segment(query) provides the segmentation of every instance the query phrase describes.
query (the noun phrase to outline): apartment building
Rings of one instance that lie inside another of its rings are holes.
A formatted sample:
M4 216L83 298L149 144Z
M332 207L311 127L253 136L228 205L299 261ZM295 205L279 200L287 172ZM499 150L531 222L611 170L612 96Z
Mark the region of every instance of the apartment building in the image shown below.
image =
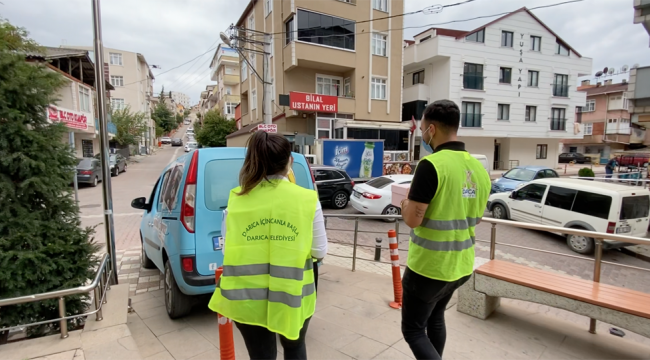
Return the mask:
M110 104L112 109L120 109L129 106L132 112L143 112L148 123L148 130L144 135L140 144L141 149L150 152L155 145L155 123L151 117L151 103L153 91L153 85L154 77L144 56L138 53L104 47L104 70L106 74L106 79L115 89L109 93L110 99ZM74 46L70 48L88 50L94 61L93 47L89 46Z
M294 141L296 135L326 139L385 139L384 150L409 150L408 123L401 122L401 93L403 17L389 17L403 13L404 0L251 0L235 25L245 28L240 34L253 35L255 39L262 39L260 33L271 34L271 53L267 78L271 85L271 105L269 111L279 133ZM242 146L263 120L263 85L254 72L263 75L263 55L245 50L246 61L240 61L241 129L228 136L228 146ZM241 45L254 50L253 45L240 41ZM307 147L301 150L307 153L313 150Z
M593 159L598 159L602 162L609 160L611 154L617 151L633 149L642 147L644 143L650 143L646 138L650 133L646 134L646 128L632 122L628 107L629 102L626 95L629 85L626 81L616 84L612 84L612 80L607 80L603 83L591 84L589 80L585 80L577 90L585 92L587 97L586 104L578 111L577 115L583 127L584 139L572 139L562 140L562 152L574 152L587 154Z
M217 99L215 95L215 91L216 85L206 85L206 90L202 91L200 95L199 110L199 114L200 112L202 119L206 112L214 108L216 109L218 104Z
M650 0L634 0L634 17L633 22L636 24L642 24L648 33L650 34Z
M99 126L97 116L95 85L95 66L88 51L73 49L50 47L44 47L42 52L29 54L25 57L27 61L41 63L51 71L60 75L64 80L64 85L57 90L56 96L59 100L48 107L47 114L49 122L63 122L70 131L60 140L65 143L74 144L74 152L76 157L91 157L100 152ZM116 129L112 123L107 123L109 139L115 136ZM107 83L107 90L114 90L111 85Z
M182 105L184 109L188 109L190 106L190 97L184 93L172 91L169 93L171 94L171 98L174 102L176 104L180 104Z
M519 165L539 165L555 167L557 163L560 139L582 139L583 130L576 118L576 108L585 106L586 94L577 90L577 77L591 74L592 60L585 57L563 40L528 9L522 8L470 31L431 28L415 36L414 40L405 42L404 57L404 107L402 119L420 119L426 104L441 99L449 99L457 103L461 111L460 140L465 142L468 152L487 155L494 170L507 169ZM417 144L421 134L416 134Z
M235 118L235 108L240 102L240 60L237 51L223 44L219 44L212 59L210 66L211 72L211 80L216 81L217 83L213 96L216 96L217 106L225 117L231 120Z

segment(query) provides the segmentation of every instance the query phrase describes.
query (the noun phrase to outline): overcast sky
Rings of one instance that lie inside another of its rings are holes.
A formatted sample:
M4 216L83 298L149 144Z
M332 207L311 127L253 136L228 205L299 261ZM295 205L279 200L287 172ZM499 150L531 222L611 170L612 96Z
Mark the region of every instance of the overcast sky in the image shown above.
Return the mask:
M162 69L153 69L154 75L184 63L218 44L219 33L238 19L249 0L103 0L102 5L104 44L108 47L142 53L150 65L159 65ZM585 0L580 2L545 9L533 10L535 14L582 55L593 59L593 73L607 66L618 68L636 63L650 65L649 38L642 25L633 23L633 0ZM0 0L0 16L29 31L33 39L46 46L75 45L92 45L91 0ZM409 27L420 27L405 30L405 39L411 39L414 35L431 26L436 26L464 30L473 29L494 19L496 17L443 25L438 23L512 11L524 6L529 8L561 2L564 0L477 0L470 4L446 8L442 13L430 15L417 14L408 16L406 22ZM209 64L212 52L184 66L155 78L156 93L164 85L166 90L180 91L189 95L194 103L198 102L199 94L209 83ZM405 12L416 11L430 5L455 3L460 0L406 0ZM335 1L331 0L310 0L315 1Z

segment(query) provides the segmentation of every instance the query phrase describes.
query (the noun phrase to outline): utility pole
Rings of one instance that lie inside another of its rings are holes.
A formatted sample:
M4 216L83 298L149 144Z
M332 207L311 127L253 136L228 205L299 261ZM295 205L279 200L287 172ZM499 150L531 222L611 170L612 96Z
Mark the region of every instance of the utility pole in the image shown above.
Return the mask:
M95 77L96 99L100 130L100 151L102 170L102 183L104 215L104 223L107 246L107 251L110 258L111 270L112 270L109 282L112 286L118 284L114 231L110 166L109 161L109 150L107 124L106 89L105 77L103 65L104 63L104 48L102 39L101 18L100 0L91 0L93 13L94 52L95 60Z
M263 116L264 124L272 124L272 98L270 76L270 55L272 50L271 47L271 39L269 34L264 34L264 43L263 47L264 51L263 62L263 80L262 78L264 95L263 112Z

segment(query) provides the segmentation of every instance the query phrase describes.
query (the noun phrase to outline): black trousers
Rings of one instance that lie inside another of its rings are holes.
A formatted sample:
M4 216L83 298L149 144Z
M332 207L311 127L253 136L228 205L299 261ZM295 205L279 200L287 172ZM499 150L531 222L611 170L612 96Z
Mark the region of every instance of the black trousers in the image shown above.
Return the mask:
M471 276L467 276L452 282L447 282L428 278L414 272L407 268L402 279L403 292L402 315L402 332L405 340L409 345L416 359L441 359L446 341L446 329L444 315L446 308L455 290L466 282Z
M249 355L252 360L273 360L277 358L277 343L276 338L277 334L263 327L244 324L235 322L244 339ZM305 341L306 334L308 327L311 318L306 319L300 332L300 336L298 340L290 340L280 335L280 342L283 348L285 360L298 360L307 359L307 353Z

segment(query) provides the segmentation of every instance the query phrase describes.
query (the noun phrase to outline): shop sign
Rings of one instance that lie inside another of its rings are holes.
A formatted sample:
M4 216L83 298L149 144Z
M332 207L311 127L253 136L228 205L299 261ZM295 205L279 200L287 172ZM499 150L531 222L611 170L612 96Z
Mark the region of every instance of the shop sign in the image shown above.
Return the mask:
M338 112L338 97L325 95L296 92L290 92L290 109L301 111L313 111L329 113L334 113Z
M257 128L258 131L263 131L269 133L277 133L277 124L259 124Z
M65 109L50 105L48 108L48 119L52 122L63 122L68 127L73 129L84 130L88 130L88 120L85 114Z

